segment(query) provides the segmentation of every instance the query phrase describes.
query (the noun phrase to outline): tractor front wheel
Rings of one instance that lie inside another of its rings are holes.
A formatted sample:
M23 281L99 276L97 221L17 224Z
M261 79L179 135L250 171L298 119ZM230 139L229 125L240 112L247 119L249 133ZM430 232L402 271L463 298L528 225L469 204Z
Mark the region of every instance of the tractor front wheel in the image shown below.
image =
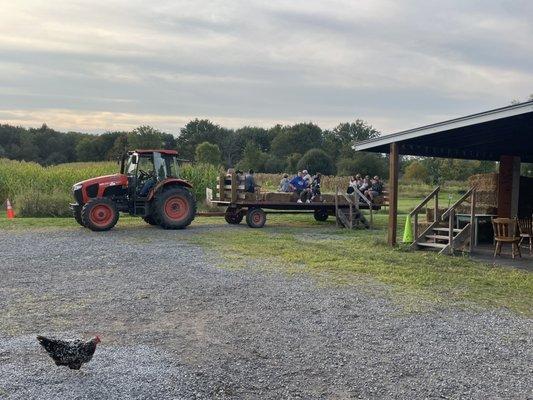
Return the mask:
M107 198L95 198L89 200L83 207L81 213L81 220L84 226L94 231L107 231L115 226L119 218L119 214L113 201Z
M225 219L228 224L240 224L240 223L243 219L244 215L242 210L234 207L228 207L226 210L225 215Z
M260 208L250 208L252 209L248 209L246 216L246 221L249 227L254 228L261 228L265 225L266 221L266 213Z
M183 187L173 187L164 191L156 196L153 216L154 220L162 227L166 229L182 229L189 225L194 219L196 212L196 201L192 193L187 189Z
M78 206L73 212L73 215L76 222L83 227L85 227L85 226L82 220L81 214L81 210Z

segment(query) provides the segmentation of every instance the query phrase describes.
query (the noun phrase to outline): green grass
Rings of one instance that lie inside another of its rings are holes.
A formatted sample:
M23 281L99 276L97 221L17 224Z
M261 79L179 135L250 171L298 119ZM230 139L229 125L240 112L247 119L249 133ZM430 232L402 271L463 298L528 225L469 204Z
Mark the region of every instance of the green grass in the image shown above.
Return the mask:
M320 281L344 284L372 280L380 283L391 289L392 296L408 309L439 305L467 307L477 306L492 308L505 308L524 315L533 315L533 274L519 270L482 264L461 256L451 257L428 252L410 252L385 246L385 230L365 231L351 231L334 229L331 223L318 223L311 221L309 216L298 216L294 221L285 216L269 217L268 226L259 230L233 229L229 238L226 230L214 230L196 235L191 239L196 243L226 255L226 264L245 264L250 260L267 261L267 266L277 265L284 270L291 273L298 271L312 274ZM320 224L324 227L312 229Z
M188 240L223 255L223 266L242 267L248 265L250 260L257 260L259 268L273 268L290 273L305 273L315 277L319 283L336 284L353 284L377 282L383 293L389 295L408 310L417 310L441 306L503 308L528 316L533 315L533 274L520 270L483 264L460 256L452 257L423 252L407 252L400 248L392 249L385 245L386 230L382 229L367 231L351 231L335 228L334 221L316 222L311 215L268 215L267 225L262 229L250 229L244 226L228 228L222 218L197 217L192 227L208 227L213 229L192 229ZM9 221L3 217L0 221L0 230L80 229L72 218L18 218ZM122 216L116 229L147 226L140 218ZM386 215L379 213L376 217L376 226L386 226ZM374 291L375 285L368 285Z

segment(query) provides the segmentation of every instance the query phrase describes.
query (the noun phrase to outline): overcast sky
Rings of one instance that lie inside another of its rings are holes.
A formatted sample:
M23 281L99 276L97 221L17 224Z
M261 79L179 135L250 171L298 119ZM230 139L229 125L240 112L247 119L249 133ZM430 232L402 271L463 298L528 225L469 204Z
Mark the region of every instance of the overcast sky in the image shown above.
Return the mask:
M231 127L312 121L324 128L331 128L340 122L363 118L383 132L387 133L509 104L512 99L525 100L533 91L533 1L444 1L357 1L304 0L300 1L146 1L134 0L48 1L0 0L0 122L39 127L44 122L55 129L94 132L133 128L144 123L174 134L191 118L208 118L221 125Z

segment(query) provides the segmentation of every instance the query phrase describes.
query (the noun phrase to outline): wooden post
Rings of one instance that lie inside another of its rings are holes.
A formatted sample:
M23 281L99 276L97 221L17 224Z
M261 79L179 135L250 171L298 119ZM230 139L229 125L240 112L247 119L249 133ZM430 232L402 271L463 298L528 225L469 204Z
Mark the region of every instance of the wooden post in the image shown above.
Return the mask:
M413 228L413 234L414 232L413 238L413 242L418 242L418 213L417 211L414 215Z
M449 214L449 251L453 256L454 252L453 245L454 245L453 240L454 226L456 225L454 224L455 218L455 211L453 208Z
M237 187L239 183L237 180L236 174L237 173L233 172L231 174L231 203L236 203L237 199Z
M476 245L475 240L475 234L476 230L475 221L475 204L476 190L474 189L471 194L471 199L470 220L470 240L469 251L472 252L473 247Z
M398 196L398 182L399 164L398 143L390 143L389 166L389 209L388 232L388 243L391 247L397 244L397 218Z
M338 191L339 189L337 185L335 195L335 215L336 225L337 229L339 227L338 212Z
M438 203L439 205L438 199L439 195L439 191L438 190L435 196L434 211L434 222L437 222L438 220Z
M498 216L501 217L511 218L516 216L517 212L518 203L520 172L520 157L504 155L500 157L498 183Z
M225 177L222 173L219 178L219 191L218 189L219 198L222 202L224 199L225 181Z

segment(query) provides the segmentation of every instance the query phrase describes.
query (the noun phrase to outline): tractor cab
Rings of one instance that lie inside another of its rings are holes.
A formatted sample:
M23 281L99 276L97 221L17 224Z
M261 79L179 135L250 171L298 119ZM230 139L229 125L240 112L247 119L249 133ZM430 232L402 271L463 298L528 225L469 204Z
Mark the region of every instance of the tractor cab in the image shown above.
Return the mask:
M153 189L160 183L173 178L178 180L178 165L177 152L172 150L161 150L157 151L147 150L137 150L126 153L122 159L121 168L121 173L127 176L130 196L136 198L145 198L149 197Z

